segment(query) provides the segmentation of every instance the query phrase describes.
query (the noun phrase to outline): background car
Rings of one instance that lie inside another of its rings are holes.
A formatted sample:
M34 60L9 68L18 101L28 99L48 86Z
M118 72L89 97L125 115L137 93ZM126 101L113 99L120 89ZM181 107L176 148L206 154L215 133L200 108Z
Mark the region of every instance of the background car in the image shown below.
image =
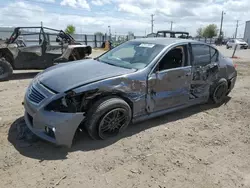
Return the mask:
M248 43L247 43L242 39L229 39L229 40L226 44L226 48L229 49L230 48L234 48L237 44L239 47L239 48L243 49L247 49L248 47Z
M25 121L30 130L40 137L51 142L61 145L71 146L73 138L77 129L81 127L85 128L91 137L95 139L106 139L117 135L125 130L130 122L137 122L158 116L173 111L191 106L197 104L205 103L210 100L218 104L222 103L226 96L233 88L237 77L237 73L231 59L226 58L215 48L207 44L192 40L186 39L162 38L145 38L128 41L122 44L94 59L84 60L74 63L60 64L48 69L36 76L28 88L26 92L24 100L25 112Z

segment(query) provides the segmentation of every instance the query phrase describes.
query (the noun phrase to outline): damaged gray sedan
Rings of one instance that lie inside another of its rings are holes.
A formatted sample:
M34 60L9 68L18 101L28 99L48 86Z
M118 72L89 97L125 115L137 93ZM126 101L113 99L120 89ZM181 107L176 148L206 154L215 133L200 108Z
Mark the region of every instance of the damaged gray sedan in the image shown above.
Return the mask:
M132 40L124 43L102 55L94 59L83 60L65 64L60 64L47 69L35 77L26 92L24 101L25 111L25 120L30 130L41 138L59 145L64 145L70 147L76 131L80 127L84 127L92 138L97 139L104 139L115 136L126 129L130 122L135 122L144 120L186 107L211 101L215 103L222 103L225 98L234 87L237 75L235 68L231 60L225 57L216 49L210 45L191 40L182 39L160 38L145 38Z

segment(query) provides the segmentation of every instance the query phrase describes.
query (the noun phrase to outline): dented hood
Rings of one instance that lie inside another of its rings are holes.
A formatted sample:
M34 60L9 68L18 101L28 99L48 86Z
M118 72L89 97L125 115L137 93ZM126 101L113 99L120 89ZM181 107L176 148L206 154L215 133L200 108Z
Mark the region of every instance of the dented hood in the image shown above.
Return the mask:
M93 82L117 76L134 72L136 70L128 69L111 65L91 59L86 60L76 61L73 62L60 64L47 69L45 71L38 75L37 79L44 85L53 90L59 92L64 92L76 87L84 85Z

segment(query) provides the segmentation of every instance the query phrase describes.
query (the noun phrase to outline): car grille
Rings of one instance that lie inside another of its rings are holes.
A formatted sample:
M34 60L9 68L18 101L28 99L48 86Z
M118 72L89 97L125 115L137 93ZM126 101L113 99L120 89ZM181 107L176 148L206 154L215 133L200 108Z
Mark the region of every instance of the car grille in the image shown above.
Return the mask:
M45 96L40 92L33 86L31 86L28 92L28 96L29 100L37 104L38 104L43 100L45 99Z

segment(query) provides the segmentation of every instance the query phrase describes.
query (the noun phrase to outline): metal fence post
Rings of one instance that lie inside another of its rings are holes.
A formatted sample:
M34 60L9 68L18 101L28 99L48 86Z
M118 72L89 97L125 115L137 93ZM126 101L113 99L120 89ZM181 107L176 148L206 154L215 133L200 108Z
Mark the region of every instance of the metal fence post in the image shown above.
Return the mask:
M94 35L94 37L95 49L97 46L97 42L96 35Z
M85 45L87 45L87 35L85 33Z
M232 59L234 57L238 44L236 44L232 55Z

